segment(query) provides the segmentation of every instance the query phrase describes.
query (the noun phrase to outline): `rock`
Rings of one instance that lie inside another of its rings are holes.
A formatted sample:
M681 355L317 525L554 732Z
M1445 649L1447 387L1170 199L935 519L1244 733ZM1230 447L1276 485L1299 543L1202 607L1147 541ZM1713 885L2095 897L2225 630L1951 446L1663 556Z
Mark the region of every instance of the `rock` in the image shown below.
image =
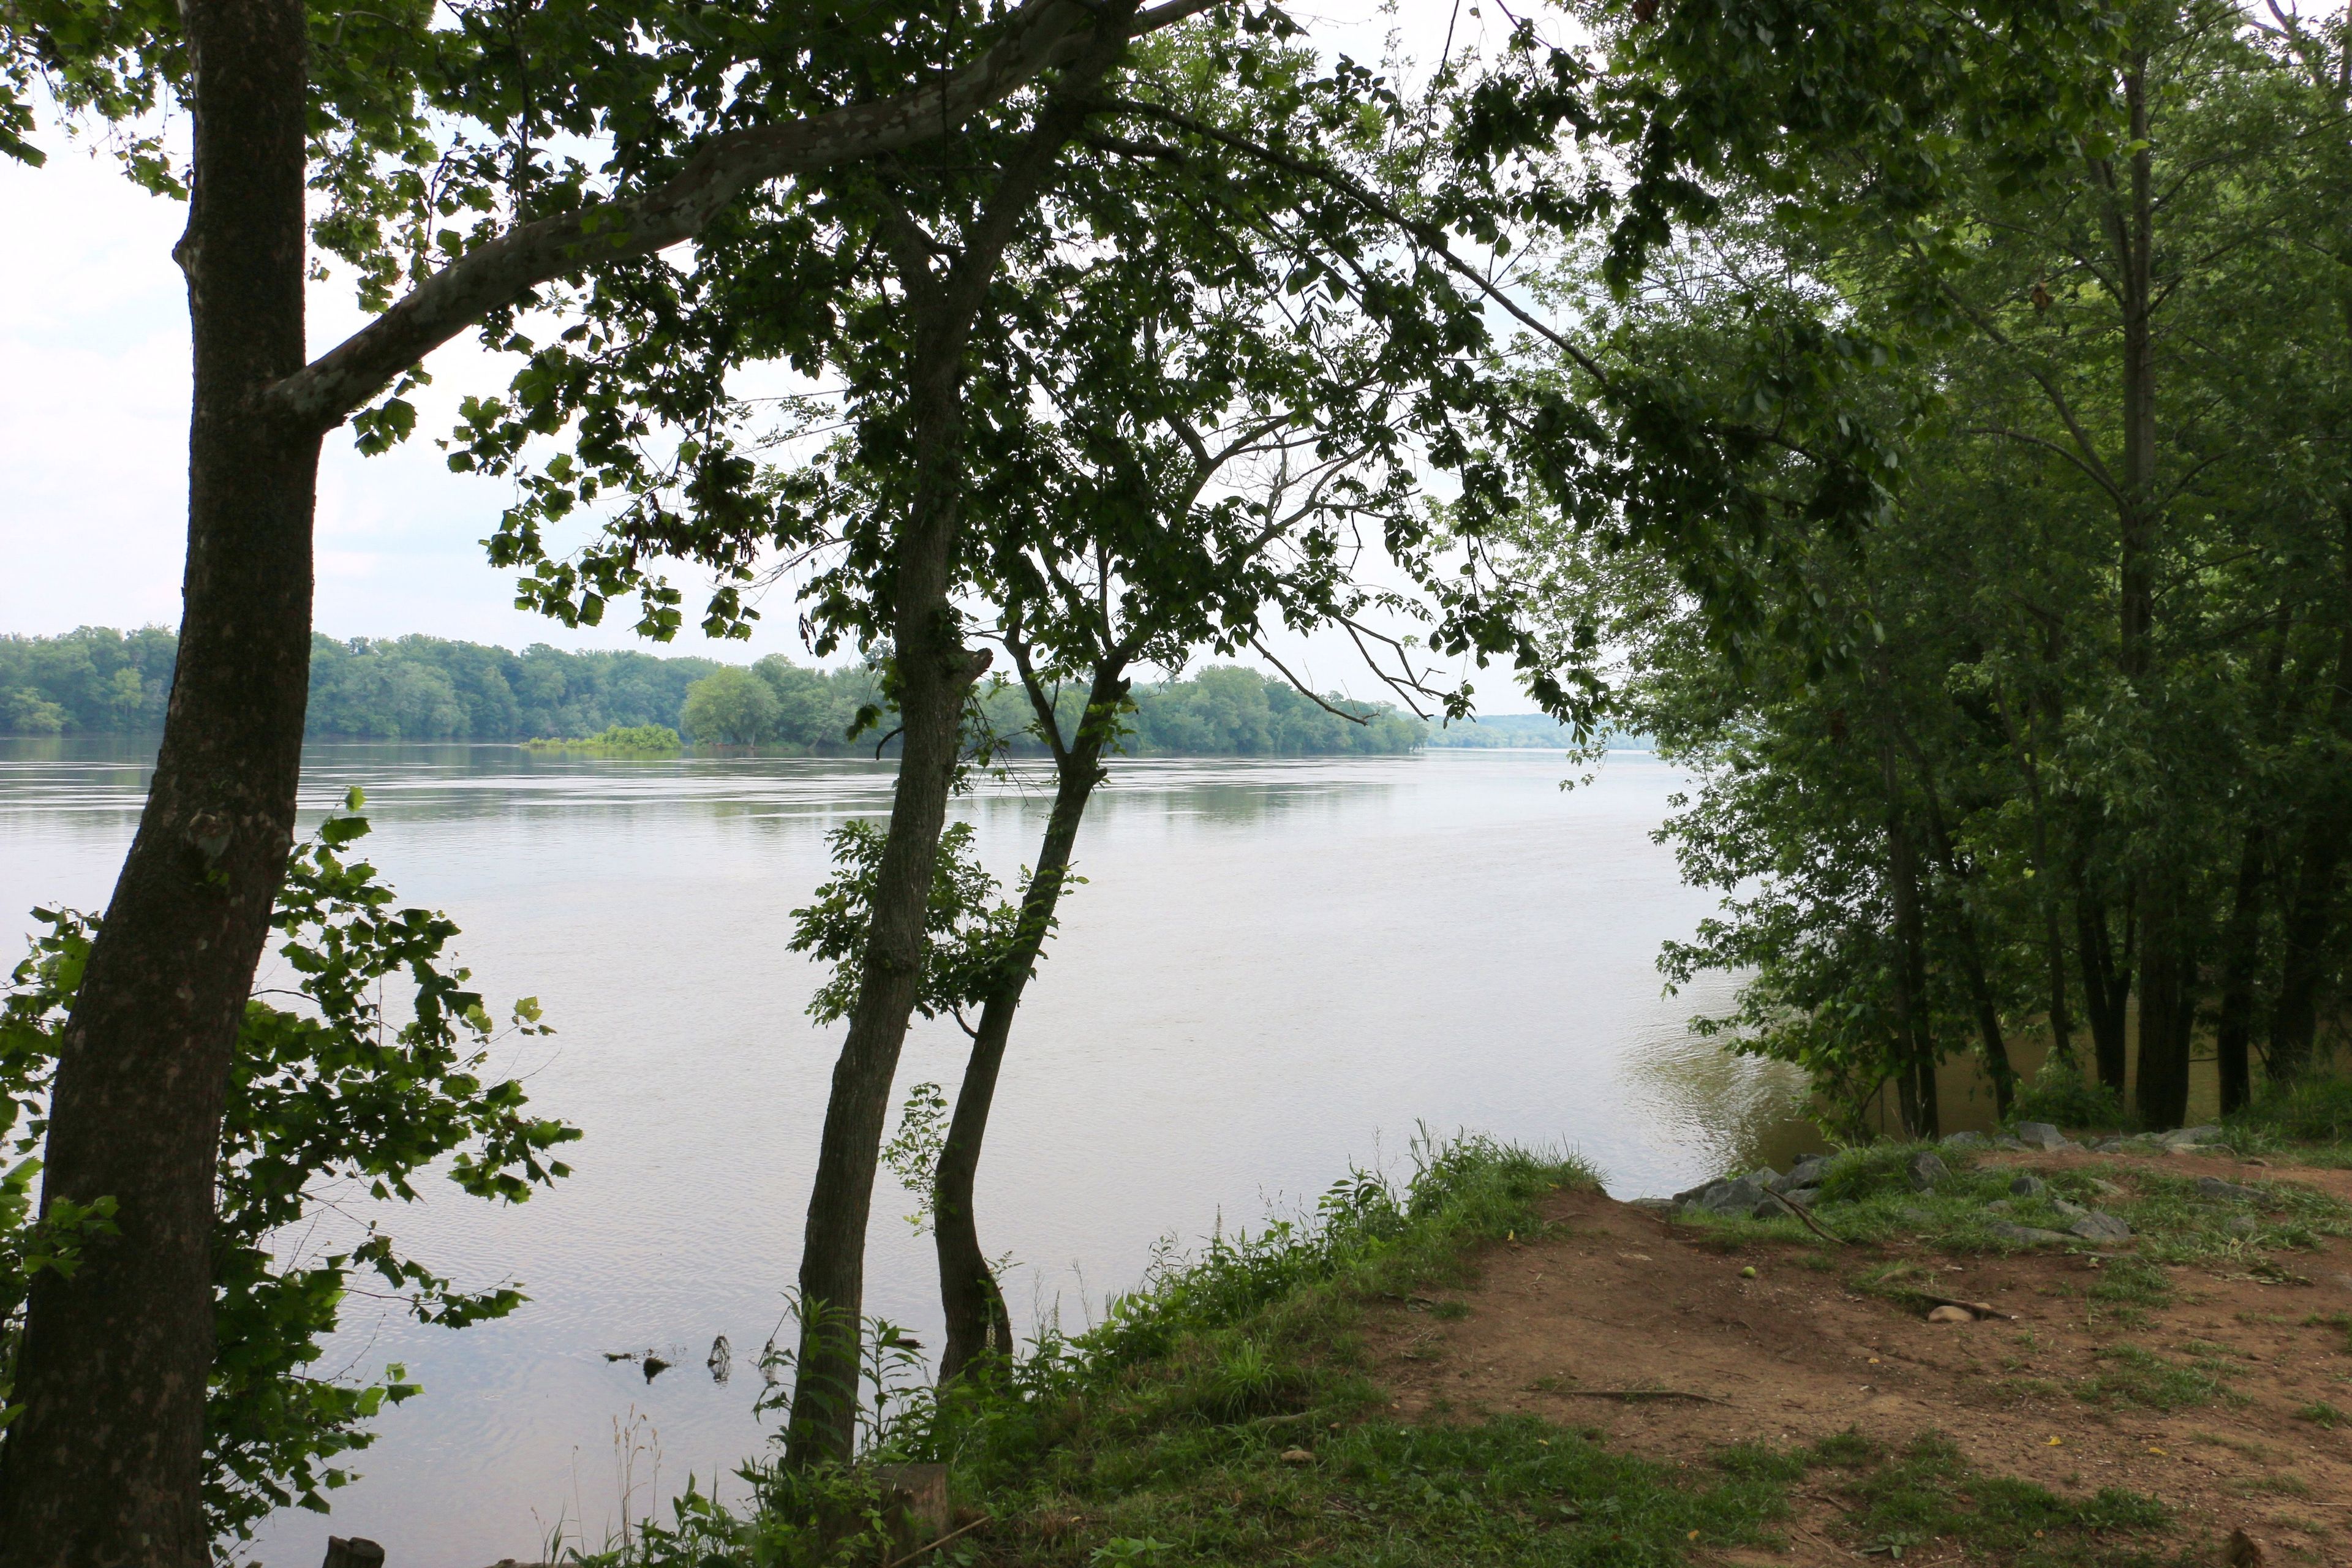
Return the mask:
M2111 1198L2127 1196L2127 1190L2119 1184L2110 1181L2095 1177L2090 1179L2089 1184L2095 1193L2102 1196Z
M2260 1223L2254 1216L2248 1215L2238 1215L2231 1217L2225 1228L2235 1237L2247 1237L2253 1236L2260 1229Z
M1955 1149L1989 1147L1990 1142L1983 1132L1975 1131L1967 1131L1946 1135L1940 1142L1943 1146Z
M2002 1222L1988 1226L1990 1233L1999 1239L2021 1246L2036 1246L2064 1243L2070 1239L2067 1236L2053 1231Z
M1986 1213L2006 1215L2015 1213L2015 1203L2009 1199L1999 1199L1986 1205Z
M2206 1125L2198 1127L2175 1130L2157 1134L2158 1141L2168 1146L2189 1146L2220 1142L2223 1131L2217 1126Z
M2257 1204L2264 1202L2263 1195L2258 1190L2209 1175L2198 1178L2196 1185L2200 1197L2238 1203Z
M1931 1191L1937 1184L1948 1178L1950 1174L1948 1167L1933 1152L1922 1152L1914 1155L1907 1164L1906 1173L1913 1191L1924 1193Z
M1796 1206L1810 1209L1819 1200L1820 1188L1808 1186L1795 1189L1778 1194L1786 1202Z
M2031 1174L2020 1174L2011 1181L2009 1191L2016 1196L2031 1198L2044 1195L2048 1190L2047 1183L2041 1178Z
M2224 1549L2224 1559L2227 1568L2263 1568L2265 1554L2262 1544L2241 1528L2232 1531Z
M2046 1152L2056 1152L2073 1147L2061 1130L2053 1124L2035 1122L2020 1122L2015 1129L2015 1137L2021 1144Z
M1782 1194L1802 1188L1817 1188L1829 1163L1826 1155L1808 1155L1796 1162L1786 1174L1773 1177L1767 1184L1770 1191Z
M1938 1305L1927 1315L1927 1322L1951 1324L1974 1322L1975 1315L1964 1308L1953 1305Z
M2048 1200L2050 1206L2063 1219L2077 1220L2090 1213L2088 1209L2062 1197L2051 1196Z
M2076 1237L2094 1242L2118 1242L2130 1239L2133 1233L2127 1223L2118 1217L2101 1211L2085 1211L2069 1226L2069 1231Z
M2016 1138L2005 1135L1993 1138L1992 1146L1997 1149L2011 1152L2025 1152L2028 1146Z
M2095 1152L2110 1152L2127 1148L2133 1142L2130 1138L2120 1135L2114 1135L2100 1140L2088 1146Z
M1656 1214L1671 1214L1675 1206L1674 1199L1658 1197L1639 1197L1628 1201L1628 1206Z
M1315 1457L1311 1451L1302 1448L1292 1448L1284 1451L1280 1457L1282 1463L1296 1466L1307 1466L1315 1463Z
M1763 1183L1755 1176L1745 1176L1735 1180L1716 1182L1682 1205L1686 1210L1726 1215L1744 1215L1751 1214L1766 1194Z

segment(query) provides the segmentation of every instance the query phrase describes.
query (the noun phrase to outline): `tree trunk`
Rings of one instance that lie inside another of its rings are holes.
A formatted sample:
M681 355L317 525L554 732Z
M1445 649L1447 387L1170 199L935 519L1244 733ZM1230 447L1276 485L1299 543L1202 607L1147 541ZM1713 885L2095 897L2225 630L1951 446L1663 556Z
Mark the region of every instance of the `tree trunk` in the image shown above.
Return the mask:
M2306 1073L2312 1066L2319 999L2338 892L2337 884L2352 827L2352 784L2340 763L2325 772L2299 846L2294 888L2284 919L2284 952L2279 995L2273 1024L2270 1065L2273 1079L2284 1081ZM2347 510L2343 567L2345 597L2338 601L2344 622L2328 703L2326 734L2339 747L2352 746L2352 510Z
M2121 1094L2126 1080L2126 1004L2130 989L2134 943L2129 939L2130 919L2126 918L2126 939L2121 963L2116 962L2105 906L2089 892L2085 869L2078 859L2072 868L2080 965L2083 973L2086 1020L2092 1033L2099 1084Z
M210 1249L222 1113L236 1038L291 841L307 689L311 584L310 531L319 436L257 414L257 394L303 363L306 19L292 0L192 0L184 10L195 66L194 181L187 229L176 254L188 280L194 345L189 539L177 667L151 791L62 1039L46 1152L43 1201L116 1199L120 1236L92 1242L73 1277L37 1276L19 1356L15 1395L24 1407L0 1452L0 1560L14 1568L142 1563L199 1568L212 1560L201 1502L214 1299Z
M940 1381L952 1381L981 1357L1011 1354L1011 1320L977 1233L973 1187L992 1099L1012 1026L1065 889L1076 834L1091 795L1104 776L1100 754L1112 731L1112 715L1125 690L1121 662L1097 666L1076 744L1056 755L1057 788L1035 866L1024 889L1014 946L1005 957L1002 982L985 1004L934 1176L934 1233L947 1333Z
M2182 889L2170 878L2152 879L2147 895L2140 988L2139 1049L2134 1106L2143 1127L2151 1131L2183 1126L2187 1115L2191 1026L2193 1021L2195 962Z
M2231 912L2223 933L2221 1003L2216 1038L2220 1109L2224 1115L2242 1110L2251 1099L2251 1046L2256 1005L2255 994L2262 919L2267 886L2268 824L2259 806L2244 835ZM2277 744L2285 716L2280 690L2291 621L2291 606L2282 602L2262 672L2258 736L2265 747Z
M972 328L1016 228L1052 183L1063 151L1082 127L1094 88L1122 56L1132 0L1114 0L1012 158L943 278L930 267L934 252L908 219L887 236L917 329L908 396L917 482L894 565L893 625L903 731L900 771L876 886L857 999L834 1076L805 1227L799 1286L802 1323L784 1462L795 1470L846 1461L855 1454L862 1342L864 1247L889 1095L920 981L929 891L961 746L962 701L989 656L964 648L951 592L962 518L963 363Z
M799 1278L801 1331L787 1445L787 1462L797 1468L849 1458L855 1449L862 1343L863 1264L873 1186L894 1077L915 1004L925 952L928 896L961 742L961 710L965 695L989 660L963 647L949 593L960 521L960 389L961 333L933 330L912 389L920 479L897 555L894 631L902 736L901 760L885 847L877 874L857 998L833 1078L807 1217Z
M1925 935L1919 899L1916 852L1902 814L1893 746L1881 747L1882 772L1888 802L1889 883L1898 941L1895 994L1898 1029L1906 1043L1909 1059L1903 1067L1913 1087L1906 1100L1906 1114L1914 1120L1907 1131L1915 1136L1932 1138L1939 1134L1939 1112L1932 1025L1929 1020L1925 963Z

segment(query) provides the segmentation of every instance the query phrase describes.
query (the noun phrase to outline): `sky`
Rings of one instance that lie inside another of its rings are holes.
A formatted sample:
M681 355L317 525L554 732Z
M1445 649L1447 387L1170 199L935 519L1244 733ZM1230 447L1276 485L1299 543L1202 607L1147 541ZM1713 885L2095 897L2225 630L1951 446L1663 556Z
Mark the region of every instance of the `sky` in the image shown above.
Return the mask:
M53 634L81 626L176 625L184 552L189 347L184 289L170 254L184 222L184 207L129 185L104 151L47 132L37 139L51 155L40 170L0 161L0 210L10 214L10 241L0 248L0 633ZM505 481L450 473L429 437L450 426L460 396L500 391L509 370L463 337L427 361L436 384L418 396L418 435L386 455L362 458L343 430L330 434L321 463L317 516L316 628L339 638L422 633L519 647L541 640L571 648L642 646L620 614L604 627L575 632L513 606L509 575L488 566L480 545L509 495ZM1473 43L1483 28L1478 0L1401 0L1393 5L1340 4L1297 10L1323 47L1375 61L1392 30L1412 57L1433 60L1450 26L1458 49ZM1266 639L1280 659L1318 688L1375 696L1379 689L1344 637L1303 637L1276 630ZM806 662L788 605L775 603L750 643L710 644L690 625L667 651L746 659L776 651ZM343 279L312 285L309 329L314 356L361 324ZM1486 711L1528 711L1533 705L1492 673L1478 680Z

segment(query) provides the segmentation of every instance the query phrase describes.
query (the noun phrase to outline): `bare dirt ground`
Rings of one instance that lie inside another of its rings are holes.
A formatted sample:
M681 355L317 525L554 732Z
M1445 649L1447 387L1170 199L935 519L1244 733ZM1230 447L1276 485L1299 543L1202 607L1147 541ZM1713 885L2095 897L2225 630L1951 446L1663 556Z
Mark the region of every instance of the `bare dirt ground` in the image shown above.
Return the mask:
M2174 1301L2122 1317L2085 1296L2101 1260L2079 1252L1955 1258L1926 1247L1851 1247L1826 1253L1758 1242L1735 1251L1598 1194L1557 1197L1543 1237L1489 1248L1478 1286L1383 1309L1369 1327L1373 1368L1403 1419L1438 1420L1522 1412L1606 1433L1613 1447L1686 1464L1731 1441L1807 1442L1852 1428L1897 1447L1928 1429L1943 1432L1978 1468L2027 1479L2071 1498L2115 1486L2158 1498L2175 1511L2186 1539L2220 1542L2242 1528L2281 1561L2352 1564L2352 1427L2328 1427L2296 1413L2324 1403L2352 1411L2352 1333L2308 1320L2352 1312L2352 1246L2328 1239L2318 1251L2274 1255L2273 1280L2213 1268L2173 1268ZM2220 1396L2170 1412L2084 1397L2120 1344L2219 1370ZM2006 1315L1963 1323L1927 1322L1916 1309L1848 1289L1847 1280L1894 1258L1936 1271L1948 1296L1989 1304ZM2042 1172L2078 1163L2147 1164L2168 1173L2301 1181L2352 1201L2352 1172L2249 1168L2227 1155L2148 1158L2068 1153L1993 1157ZM1822 1532L1842 1504L1801 1484L1788 1555L1759 1560L1854 1563L1856 1553ZM1662 1391L1706 1397L1621 1399Z

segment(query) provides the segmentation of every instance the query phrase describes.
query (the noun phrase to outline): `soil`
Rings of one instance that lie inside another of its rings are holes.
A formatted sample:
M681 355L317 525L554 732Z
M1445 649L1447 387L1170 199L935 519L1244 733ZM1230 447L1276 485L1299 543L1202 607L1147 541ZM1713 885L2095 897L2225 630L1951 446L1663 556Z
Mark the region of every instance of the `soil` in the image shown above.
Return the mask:
M2113 1486L2156 1497L2174 1510L2188 1542L2218 1542L2242 1529L2270 1550L2271 1561L2352 1564L2352 1427L2326 1427L2296 1413L2322 1402L2352 1411L2352 1333L2305 1320L2352 1312L2352 1246L2330 1238L2316 1251L2272 1255L2279 1279L2199 1267L2173 1268L2173 1303L2124 1317L2084 1295L2104 1260L2081 1251L1957 1258L1929 1249L1853 1246L1827 1252L1756 1241L1735 1250L1597 1193L1563 1193L1551 1201L1544 1235L1488 1248L1476 1286L1383 1308L1368 1326L1372 1369L1403 1419L1447 1420L1522 1412L1605 1434L1612 1446L1675 1463L1698 1464L1721 1445L1748 1439L1785 1446L1853 1429L1896 1447L1930 1429L1945 1434L1978 1468L2027 1479L2072 1498ZM2224 1397L2169 1412L2080 1398L2077 1385L2106 1367L2094 1352L2118 1344L2227 1366ZM1934 1271L1947 1297L1990 1305L2004 1315L1960 1323L1925 1321L1926 1309L1859 1293L1846 1281L1892 1258ZM1810 1482L1796 1489L1789 1552L1756 1555L1755 1562L1855 1563L1855 1553L1825 1532L1843 1505ZM2233 1157L2147 1157L2168 1173L2301 1181L2352 1202L2352 1171L2252 1169ZM2125 1155L2032 1154L1992 1157L2036 1170L2134 1162ZM1619 1398L1663 1391L1704 1398Z

